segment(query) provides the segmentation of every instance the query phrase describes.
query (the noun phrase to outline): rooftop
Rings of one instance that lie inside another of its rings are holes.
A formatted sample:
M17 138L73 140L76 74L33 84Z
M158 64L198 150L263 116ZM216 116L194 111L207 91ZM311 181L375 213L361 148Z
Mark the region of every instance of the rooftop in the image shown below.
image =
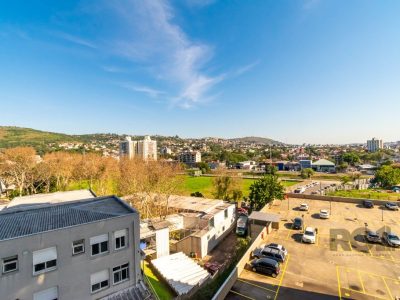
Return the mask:
M95 198L96 196L91 190L87 190L83 189L83 190L68 191L51 193L30 195L28 196L23 196L17 197L8 203L7 207L9 208L19 206L24 206L26 207L34 205L43 204L53 204L79 200L84 199Z
M280 220L280 215L271 213L267 213L258 211L253 211L249 217L250 220L255 220L269 222L279 222Z
M328 160L324 159L320 159L317 161L312 163L313 167L315 165L319 166L317 165L322 166L334 166L336 165L332 162Z
M130 207L121 200L115 196L107 196L75 201L59 204L52 204L30 207L19 207L7 209L0 211L0 241L56 230L73 226L85 224L116 217L136 213L134 209Z
M179 196L170 196L168 203L169 208L173 208L198 212L209 213L215 209L219 207L224 207L225 204L223 200L210 199L197 197Z

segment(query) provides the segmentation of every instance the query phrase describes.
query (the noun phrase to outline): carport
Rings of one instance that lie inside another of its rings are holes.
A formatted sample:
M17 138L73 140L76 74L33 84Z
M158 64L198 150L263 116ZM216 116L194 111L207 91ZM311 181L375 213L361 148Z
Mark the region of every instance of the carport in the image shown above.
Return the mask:
M273 229L279 229L280 215L272 213L268 213L257 211L253 211L249 217L249 234L253 241L261 232L264 232L264 234L269 234L272 230Z

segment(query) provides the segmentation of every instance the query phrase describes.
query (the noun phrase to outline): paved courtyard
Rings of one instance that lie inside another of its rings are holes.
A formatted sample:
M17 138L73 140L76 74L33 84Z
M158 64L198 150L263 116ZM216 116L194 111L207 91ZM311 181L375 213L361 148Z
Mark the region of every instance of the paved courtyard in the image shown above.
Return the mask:
M389 211L376 206L372 209L367 209L358 204L318 201L320 200L291 199L275 203L271 210L281 215L280 229L272 232L268 237L267 243L272 242L283 244L288 250L289 254L288 258L281 267L281 273L276 279L244 269L226 299L385 299L395 299L400 296L400 250L381 245L375 245L367 244L364 239L365 223L372 230L381 231L389 228L398 234L400 233L400 211ZM303 217L306 226L318 227L318 234L316 243L311 245L301 243L302 230L291 230L291 222L296 217ZM327 209L331 211L331 219L324 220L319 218L319 209ZM307 203L310 208L308 212L302 212L297 209L300 203Z

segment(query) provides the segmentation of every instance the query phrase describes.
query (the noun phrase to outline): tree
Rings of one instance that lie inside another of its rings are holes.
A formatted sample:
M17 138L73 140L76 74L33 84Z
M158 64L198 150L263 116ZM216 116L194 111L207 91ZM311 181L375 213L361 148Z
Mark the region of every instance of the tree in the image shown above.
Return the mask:
M200 162L195 165L201 170L202 174L210 173L211 170L209 166L206 162Z
M360 162L360 158L356 153L352 152L347 152L349 153L344 153L341 157L342 161L346 162L350 165L353 166L357 163Z
M400 169L394 168L390 166L385 165L380 167L377 171L373 180L374 183L377 184L382 187L386 188L390 188L395 185L400 183Z
M273 175L265 175L265 176L256 181L250 186L250 190L249 201L251 207L255 210L259 210L263 208L267 204L276 199L284 200L284 187L280 182L277 176Z
M266 164L265 170L265 174L276 175L277 171L278 171L277 167L269 164L267 166Z
M222 173L213 179L213 184L214 190L213 194L216 199L220 199L230 201L228 200L239 201L242 196L241 191L242 183L242 179L238 177L232 177L226 174Z
M307 178L310 179L314 174L314 170L310 168L305 168L301 170L301 172L300 176L305 179Z
M30 184L29 179L32 180L31 172L32 172L37 163L35 150L31 147L17 147L4 150L4 152L0 156L0 174L10 181L11 183L15 184L17 188L20 196L21 195L28 190L27 189Z

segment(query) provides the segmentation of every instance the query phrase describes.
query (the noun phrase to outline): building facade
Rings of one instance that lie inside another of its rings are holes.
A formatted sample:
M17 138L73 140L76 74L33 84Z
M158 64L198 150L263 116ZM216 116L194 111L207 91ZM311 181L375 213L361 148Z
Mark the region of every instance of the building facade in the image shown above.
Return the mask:
M183 151L185 152L181 152L178 156L178 161L189 165L194 165L199 162L201 162L201 153L198 151Z
M383 140L375 139L377 138L372 138L371 140L367 140L367 150L370 152L377 152L378 150L383 148Z
M140 158L144 160L157 160L157 141L151 140L150 136L145 136L143 140L136 141L132 141L131 137L126 137L125 140L120 142L120 149L119 151L120 157L126 157L130 159L136 157Z
M111 299L124 292L127 296L123 299L143 299L148 292L143 284L140 266L139 233L139 214L116 196L67 202L61 204L39 205L35 207L23 208L14 207L0 211L0 261L1 265L0 288L2 300L31 300L78 299L82 300Z

